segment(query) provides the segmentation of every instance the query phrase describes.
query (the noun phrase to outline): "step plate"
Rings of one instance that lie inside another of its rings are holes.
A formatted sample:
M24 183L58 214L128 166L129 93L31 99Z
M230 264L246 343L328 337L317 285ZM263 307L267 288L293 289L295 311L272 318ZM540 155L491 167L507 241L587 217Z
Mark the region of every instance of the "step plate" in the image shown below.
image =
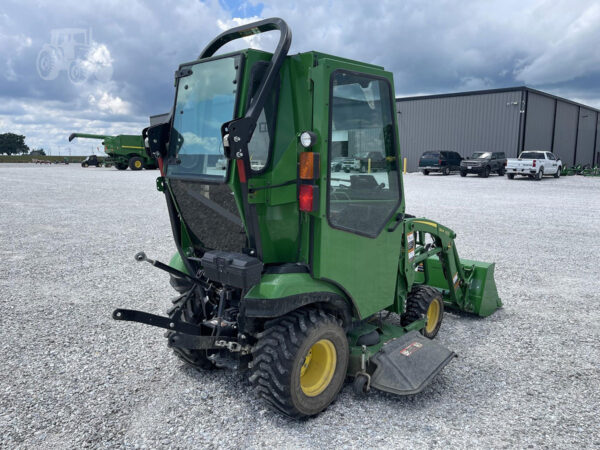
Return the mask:
M378 366L371 377L371 386L380 390L400 395L406 395L418 393L457 355L443 346L423 336L418 331L411 331L403 336L386 343L380 351L369 360Z

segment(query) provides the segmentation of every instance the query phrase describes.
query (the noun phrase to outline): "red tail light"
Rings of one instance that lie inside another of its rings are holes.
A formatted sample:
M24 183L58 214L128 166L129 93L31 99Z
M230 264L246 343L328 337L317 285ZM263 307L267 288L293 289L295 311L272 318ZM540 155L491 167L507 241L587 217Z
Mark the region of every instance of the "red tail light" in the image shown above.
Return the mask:
M533 163L533 167L536 167L536 161L534 158Z
M504 164L505 168L507 165L507 161L505 161Z
M440 165L442 164L442 160L440 158L438 161L439 166Z
M310 212L317 210L318 206L318 187L314 185L306 184L301 184L299 191L299 208L301 211Z

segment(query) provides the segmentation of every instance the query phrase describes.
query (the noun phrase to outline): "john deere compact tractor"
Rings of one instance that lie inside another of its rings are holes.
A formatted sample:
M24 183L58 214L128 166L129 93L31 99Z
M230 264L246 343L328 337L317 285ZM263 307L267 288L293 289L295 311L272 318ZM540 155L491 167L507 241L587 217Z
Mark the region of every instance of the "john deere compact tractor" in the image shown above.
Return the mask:
M169 347L186 363L197 368L229 367L247 370L259 396L276 409L294 418L316 415L332 402L349 376L357 393L365 393L374 388L398 394L415 394L424 388L455 354L432 340L438 333L446 307L487 317L501 305L493 277L494 264L460 259L454 242L455 232L433 221L406 215L392 74L380 67L316 52L287 55L292 36L284 20L274 18L238 27L224 33L209 43L197 60L181 65L175 74L176 97L169 121L144 130L151 152L158 160L162 175L156 185L165 195L177 252L168 266L139 252L136 257L170 273L172 286L180 293L165 317L126 309L115 309L113 319L138 322L166 329ZM273 54L251 49L216 55L217 50L229 41L277 29L281 36ZM376 155L386 162L373 173L345 173L331 162L336 158L364 154ZM394 313L395 322L383 320L384 313Z
M109 157L104 164L114 164L118 170L125 170L129 167L132 170L140 170L144 168L151 169L156 169L157 167L155 159L145 151L143 139L141 135L122 135L112 136L78 133L72 133L69 137L69 142L76 138L85 138L102 140L102 144L105 152Z

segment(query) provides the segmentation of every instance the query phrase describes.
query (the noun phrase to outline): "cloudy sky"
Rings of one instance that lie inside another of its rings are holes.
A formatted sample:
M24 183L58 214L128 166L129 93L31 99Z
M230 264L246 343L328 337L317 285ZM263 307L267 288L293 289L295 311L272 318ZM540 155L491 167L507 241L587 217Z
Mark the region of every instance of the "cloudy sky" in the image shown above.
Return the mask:
M188 0L168 2L161 1L65 0L58 2L2 0L0 4L0 133L13 132L26 135L29 147L42 147L54 154L89 154L100 142L83 140L68 143L67 136L74 131L104 134L137 134L148 124L148 116L169 111L174 100L173 74L179 63L195 59L206 43L223 30L250 21L276 16L288 21L293 33L291 53L315 50L381 65L394 73L397 97L525 85L600 108L600 2L580 0L459 1L439 0L356 0L284 1ZM253 40L252 44L267 50L274 48L277 32ZM77 47L64 42L68 35L86 45ZM75 64L75 53L84 48L86 59ZM230 44L225 50L248 45L239 41L238 45ZM65 57L60 58L55 47L63 47Z

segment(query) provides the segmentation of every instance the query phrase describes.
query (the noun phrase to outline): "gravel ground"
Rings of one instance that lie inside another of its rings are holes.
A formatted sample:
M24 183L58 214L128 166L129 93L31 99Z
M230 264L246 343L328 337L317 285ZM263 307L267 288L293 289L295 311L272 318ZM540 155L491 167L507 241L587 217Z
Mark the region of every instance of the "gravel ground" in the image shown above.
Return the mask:
M203 374L185 367L166 347L161 331L147 326L113 322L111 312L117 306L163 313L174 293L165 274L132 258L142 248L151 257L167 262L174 250L164 199L155 189L156 171L137 172L67 166L0 165L0 255L4 269L0 274L0 349L0 448L49 448L114 447L139 448L260 447L350 448L379 447L433 448L600 448L600 271L598 265L600 222L600 178L572 177L540 181L449 177L409 174L404 178L408 212L436 220L455 230L461 257L496 262L496 282L505 307L486 319L448 313L437 339L460 355L420 395L400 397L375 392L365 399L356 399L347 385L336 402L316 418L298 423L279 416L256 401L242 374L221 370Z

